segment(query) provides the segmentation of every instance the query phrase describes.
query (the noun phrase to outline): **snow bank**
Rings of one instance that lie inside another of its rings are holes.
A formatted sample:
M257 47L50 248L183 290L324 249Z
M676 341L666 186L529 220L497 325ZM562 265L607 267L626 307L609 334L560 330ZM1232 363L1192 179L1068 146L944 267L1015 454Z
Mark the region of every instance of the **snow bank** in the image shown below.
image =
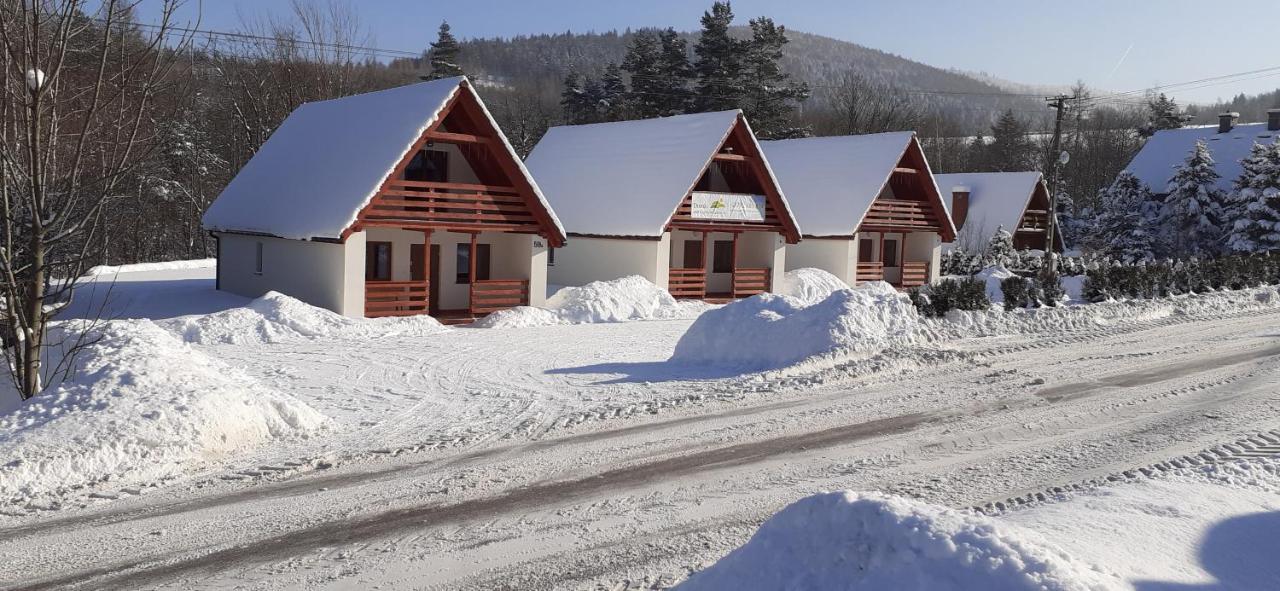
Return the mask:
M289 396L261 386L238 370L189 347L150 320L108 322L100 331L100 340L87 348L78 360L79 369L66 382L0 418L0 448L5 449L5 463L0 466L0 503L111 481L121 484L147 482L183 474L200 465L274 440L304 436L326 425L327 419L307 405Z
M899 293L886 283L876 282L833 293L822 301L802 308L797 301L785 296L763 294L735 302L702 314L676 344L672 361L726 366L748 371L754 371L784 367L818 355L846 355L874 353L890 345L914 341L919 316L906 295Z
M662 288L640 276L635 275L609 281L597 281L578 287L564 287L559 289L547 300L545 308L519 307L493 313L476 322L472 326L484 328L510 328L566 324L605 323L638 320L660 320L693 318L714 306L700 301L678 301Z
M1001 285L1003 280L1010 277L1017 275L1001 265L994 265L986 268L974 275L974 278L984 282L986 294L989 301L994 304L1003 303L1004 299L1003 293Z
M216 267L216 258L184 260L148 263L142 263L113 266L102 265L93 267L87 271L86 276L93 276L110 275L122 273L163 271L171 270L203 269Z
M520 306L494 312L471 324L475 328L495 328L499 329L512 328L521 328L564 324L565 322L555 311L529 306Z
M817 303L827 298L833 292L851 288L836 276L824 270L813 268L802 268L786 272L783 278L782 294L796 299L801 305L806 306Z
M426 315L391 318L367 319L350 318L309 304L277 292L270 292L244 306L206 315L178 318L161 323L178 334L188 343L215 344L274 343L297 338L380 336L390 334L430 334L446 330L437 320Z
M749 542L676 588L681 591L772 590L806 591L853 590L937 591L1085 591L1123 588L1119 580L1075 561L1032 532L987 518L969 515L925 503L874 493L837 492L815 495L788 506L764 523Z

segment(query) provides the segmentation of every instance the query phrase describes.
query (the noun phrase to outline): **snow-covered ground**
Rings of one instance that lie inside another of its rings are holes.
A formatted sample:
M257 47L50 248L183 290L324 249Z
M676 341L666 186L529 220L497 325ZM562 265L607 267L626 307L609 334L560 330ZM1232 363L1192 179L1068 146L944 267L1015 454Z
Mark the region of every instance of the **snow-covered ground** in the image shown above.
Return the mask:
M758 298L717 308L673 302L643 285L620 283L559 292L548 310L521 309L473 327L444 328L428 318L351 320L276 294L252 301L213 291L212 268L194 265L98 274L72 312L90 318L105 300L113 318L74 378L48 399L0 419L0 445L22 454L0 463L0 561L0 587L68 588L371 588L375 587L666 589L745 542L765 518L804 496L824 490L861 489L959 509L1074 484L1092 492L1035 508L1040 514L1120 493L1105 476L1203 450L1250 433L1280 427L1280 292L1267 288L1177 298L1017 311L957 312L944 319L919 319L899 295L878 286L847 292L817 276L788 278L790 298ZM998 526L1041 531L1014 512L947 522L956 532L994 518ZM1060 546L1066 564L1102 564L1083 549Z

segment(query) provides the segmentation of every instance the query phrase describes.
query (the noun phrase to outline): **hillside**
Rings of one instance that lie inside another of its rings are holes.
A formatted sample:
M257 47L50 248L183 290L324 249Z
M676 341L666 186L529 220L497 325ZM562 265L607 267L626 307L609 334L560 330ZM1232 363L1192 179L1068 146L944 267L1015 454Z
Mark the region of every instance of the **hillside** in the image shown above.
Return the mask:
M898 87L931 112L946 115L968 132L975 132L986 128L998 112L1007 108L1016 108L1025 118L1034 119L1037 112L1047 112L1042 102L1034 98L1013 96L999 84L966 73L938 68L886 52L849 42L796 31L788 31L790 42L785 50L784 68L794 76L809 83L814 91L808 107L821 109L829 105L836 83L851 72L871 81ZM585 74L597 74L610 62L621 62L634 32L629 30L621 32L548 34L463 41L459 62L470 75L491 78L492 82L549 93L558 92L561 79L571 67ZM697 33L683 33L691 48L696 41ZM401 67L421 67L421 60L400 63ZM737 33L746 36L746 27L737 27Z

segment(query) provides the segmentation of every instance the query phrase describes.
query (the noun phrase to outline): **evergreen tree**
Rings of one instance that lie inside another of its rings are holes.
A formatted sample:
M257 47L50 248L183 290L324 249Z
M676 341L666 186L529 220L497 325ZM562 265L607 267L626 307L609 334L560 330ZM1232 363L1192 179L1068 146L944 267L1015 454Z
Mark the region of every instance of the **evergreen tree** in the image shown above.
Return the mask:
M741 108L741 89L743 42L732 37L729 32L733 15L729 2L717 2L701 18L702 32L694 51L698 58L693 67L697 77L696 92L693 108L697 113Z
M437 41L431 44L430 57L431 71L427 78L432 80L463 75L463 69L456 63L460 48L456 39L451 33L450 28L447 22L442 22L439 28Z
M1173 238L1172 255L1181 256L1211 255L1218 252L1224 237L1223 213L1224 197L1216 186L1219 176L1214 167L1214 162L1203 140L1197 142L1191 153L1183 164L1177 167L1169 186L1169 193L1166 199L1166 213L1167 229Z
M1144 217L1145 206L1153 200L1150 190L1131 173L1123 170L1110 187L1102 189L1099 196L1100 210L1096 217L1090 241L1100 252L1117 259L1128 262L1151 260L1156 256L1153 231L1157 229L1150 218Z
M597 102L598 119L602 121L619 121L627 119L628 111L626 103L627 89L618 64L610 63L606 68L600 82L600 93Z
M1250 156L1241 161L1243 169L1241 176L1234 183L1237 192L1233 201L1233 221L1227 247L1237 252L1267 252L1280 251L1280 144L1265 144L1254 143Z
M1156 131L1181 128L1183 124L1183 119L1175 101L1166 97L1162 92L1158 96L1150 98L1147 103L1147 120L1143 126L1139 128L1139 133L1145 137L1153 135Z
M1029 129L1026 123L1019 119L1011 109L1002 114L992 127L993 139L985 148L984 164L988 170L999 172L1011 172L1037 170L1036 149L1029 136Z
M782 47L788 42L785 27L775 25L771 18L761 17L750 21L752 36L746 47L742 70L743 109L757 134L766 139L804 136L808 134L789 125L789 120L798 104L808 98L810 93L808 84L792 82L788 74L782 72L779 62L783 55Z
M594 122L595 116L595 110L581 77L575 70L571 70L564 79L560 103L565 121L570 124L581 124Z
M660 74L659 80L660 84L654 89L659 95L661 107L658 114L663 117L688 112L694 95L688 86L695 75L689 61L687 43L672 27L658 33L661 49L658 69Z
M661 67L662 55L657 37L649 31L639 31L633 35L632 40L621 66L631 77L631 88L627 96L629 106L637 118L648 118L662 116L666 100L661 91L664 74Z
M987 245L986 251L982 257L982 267L987 267L998 265L1007 267L1011 265L1017 255L1013 242L1013 235L999 226Z

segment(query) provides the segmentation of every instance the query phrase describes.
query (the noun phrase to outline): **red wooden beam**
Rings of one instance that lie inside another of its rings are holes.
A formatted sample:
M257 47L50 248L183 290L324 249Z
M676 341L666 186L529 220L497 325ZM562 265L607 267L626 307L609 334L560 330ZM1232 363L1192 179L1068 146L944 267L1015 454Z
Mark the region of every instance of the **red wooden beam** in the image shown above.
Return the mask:
M423 137L430 141L438 141L447 143L462 144L481 144L491 142L490 138L474 134L448 132L433 130L425 132Z

